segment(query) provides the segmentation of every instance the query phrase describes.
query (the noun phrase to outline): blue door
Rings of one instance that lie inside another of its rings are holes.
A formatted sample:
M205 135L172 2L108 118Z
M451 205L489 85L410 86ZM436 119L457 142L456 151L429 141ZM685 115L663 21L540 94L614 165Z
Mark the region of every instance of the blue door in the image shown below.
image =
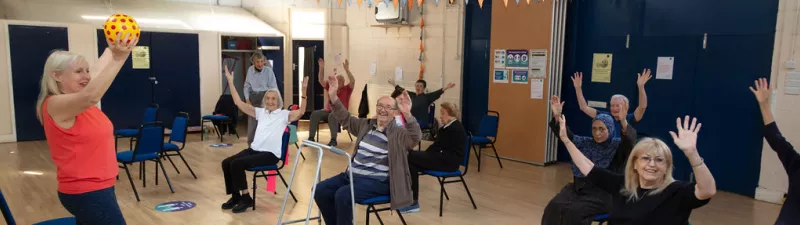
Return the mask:
M462 92L462 121L466 130L475 132L480 120L486 113L488 109L488 89L490 80L489 63L493 53L490 52L491 30L491 22L492 2L487 0L482 8L474 1L466 6L466 13L464 45Z

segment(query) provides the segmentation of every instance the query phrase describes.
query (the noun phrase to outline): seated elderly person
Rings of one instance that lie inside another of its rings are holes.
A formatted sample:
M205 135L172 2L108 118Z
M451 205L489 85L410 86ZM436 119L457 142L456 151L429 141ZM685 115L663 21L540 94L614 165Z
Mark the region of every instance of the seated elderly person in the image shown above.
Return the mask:
M222 205L222 209L231 209L235 213L245 212L249 208L253 206L253 199L249 196L245 169L254 167L273 165L279 162L282 145L283 134L290 122L297 121L304 114L306 105L306 97L302 98L300 110L289 111L282 109L283 105L282 99L277 89L268 89L263 98L263 107L255 107L242 101L235 88L232 75L226 67L225 71L231 93L236 106L244 113L255 118L258 122L253 142L245 149L234 155L222 160L222 167L225 183L226 193L232 195L230 199ZM307 87L308 80L304 79L303 90Z
M611 194L607 193L602 187L586 178L573 161L572 166L574 181L566 185L547 205L544 211L541 225L590 225L595 215L609 212L612 201ZM618 149L621 145L628 148L634 146L630 144L620 144L624 142L636 142L636 131L626 120L627 108L622 108L619 114L623 134L622 138L613 138L615 131L614 120L609 114L597 114L592 123L592 137L588 137L573 135L569 129L559 126L556 119L561 117L563 104L556 95L551 98L551 107L553 118L550 123L551 130L557 135L563 128L566 137L577 145L581 152L599 168L608 168L616 152L630 152L630 150Z
M425 151L410 151L408 157L414 203L412 206L401 209L401 213L414 213L420 210L418 202L419 186L419 173L425 170L454 171L458 169L464 159L464 152L466 140L466 134L464 128L459 120L459 110L455 104L447 102L441 104L440 117L438 118L440 127L435 140Z
M421 131L417 122L411 113L411 100L406 92L396 100L388 96L380 97L376 108L377 115L375 119L358 118L350 115L337 96L339 86L335 77L330 76L328 82L329 86L328 90L334 116L348 131L356 136L355 149L351 170L353 176L352 182L346 173L342 173L318 183L314 198L326 224L333 225L348 225L353 224L353 217L350 186L351 181L355 192L353 197L356 202L374 197L390 195L391 201L391 209L396 210L411 205L413 201L409 182L408 155L408 150L417 144L421 137Z

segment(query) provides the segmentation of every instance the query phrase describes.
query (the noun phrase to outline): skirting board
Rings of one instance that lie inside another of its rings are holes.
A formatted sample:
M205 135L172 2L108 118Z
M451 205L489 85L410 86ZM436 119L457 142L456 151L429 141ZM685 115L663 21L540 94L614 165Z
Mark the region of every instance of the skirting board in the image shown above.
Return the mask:
M783 197L785 193L779 191L758 187L756 190L755 195L755 199L768 202L779 204L783 204Z
M16 135L14 134L7 134L3 135L0 135L0 143L12 143L17 141L16 139Z

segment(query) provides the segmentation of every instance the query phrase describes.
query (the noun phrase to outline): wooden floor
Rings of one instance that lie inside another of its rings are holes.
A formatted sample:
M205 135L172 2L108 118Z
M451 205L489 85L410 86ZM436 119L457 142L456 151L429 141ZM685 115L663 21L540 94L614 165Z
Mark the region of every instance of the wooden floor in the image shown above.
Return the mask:
M154 163L149 163L147 167L147 188L138 179L138 166L131 171L142 201L137 203L124 171L120 170L120 179L115 186L118 200L128 224L276 224L285 189L279 182L277 195L264 191L265 181L260 180L256 210L238 214L220 208L220 204L227 200L228 196L224 195L224 184L220 166L222 159L237 152L246 147L246 137L239 140L226 136L226 142L235 143L231 148L210 148L210 144L217 143L218 139L201 142L199 135L190 135L184 154L199 178L195 180L182 163L177 162L180 175L167 163L167 171L176 191L172 195L162 177L158 186L154 185ZM420 178L420 198L421 212L404 216L408 224L540 224L542 212L547 202L572 178L568 164L560 164L544 167L505 161L501 170L493 157L483 156L482 172L477 172L476 168L470 168L466 180L478 206L477 211L472 208L466 193L460 184L456 183L447 185L450 201L445 200L443 217L438 217L439 187L434 178L424 176ZM29 224L48 219L70 216L57 200L55 167L52 162L45 141L0 144L0 186L19 224ZM773 224L781 206L726 192L721 192L706 206L693 212L690 222L695 225ZM285 219L304 218L309 200L317 155L309 151L304 153L308 161L301 160L293 189L300 203L289 202ZM345 169L347 161L332 154L325 154L322 175L323 179L339 173ZM166 213L153 210L156 205L170 201L192 201L198 204L196 208L181 212ZM396 214L382 212L382 218L386 224L401 224ZM337 139L342 149L352 149L350 140L343 134ZM358 225L364 223L364 206L359 206L357 214ZM327 129L321 132L320 140L328 141ZM307 138L307 132L300 131L301 140ZM286 175L291 173L291 164L284 169ZM291 157L296 156L296 149L292 146ZM378 225L374 215L370 222ZM471 164L477 165L473 156Z

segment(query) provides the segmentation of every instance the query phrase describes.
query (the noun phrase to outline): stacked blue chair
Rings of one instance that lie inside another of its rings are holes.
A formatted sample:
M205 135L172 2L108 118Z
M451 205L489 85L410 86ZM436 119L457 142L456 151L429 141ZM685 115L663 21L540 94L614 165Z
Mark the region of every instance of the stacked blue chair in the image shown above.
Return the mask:
M255 200L256 202L257 186L257 178L263 177L266 181L268 177L277 175L288 189L288 185L283 177L279 171L284 167L289 144L290 132L288 126L283 133L281 149L281 156L279 156L279 162L275 165L271 165L248 168L247 171L254 172L253 177L253 186L252 184L253 192L253 211L256 207ZM297 202L297 200L291 191L292 190L288 190L295 202ZM277 174L270 174L264 173L268 171L275 171Z
M391 210L391 208L389 207L378 209L374 205L390 204L390 196L386 195L387 196L381 196L370 198L356 203L358 204L367 206L366 217L366 225L369 225L370 213L374 213L378 220L381 225L384 224L381 218L378 213L378 212ZM397 214L399 217L403 225L407 225L402 214L399 210L396 210Z
M133 149L133 143L136 139L139 130L134 128L129 129L121 129L115 130L115 149L117 145L117 139L122 138L129 138L130 142L129 147ZM152 122L156 122L157 118L159 106L156 104L152 104L147 108L145 110L144 116L141 124Z
M117 160L120 164L120 168L124 168L128 177L137 200L140 201L139 196L132 179L128 168L130 164L139 163L143 163L147 161L154 161L156 164L156 170L160 166L166 180L172 193L174 193L174 190L162 163L161 164L160 158L164 151L164 144L163 140L164 132L164 125L160 122L152 122L141 125L138 132L137 142L134 149L127 151L117 153ZM146 187L146 177L143 177L143 186ZM156 185L158 185L158 171L156 171ZM143 172L142 176L147 176Z
M477 209L477 207L464 179L464 177L468 171L469 160L470 146L470 140L472 139L472 135L468 133L464 154L464 159L461 165L465 167L464 168L463 173L460 169L455 171L447 171L425 170L421 173L432 176L436 177L440 184L440 211L439 216L442 217L443 205L443 198L447 198L449 201L445 188L444 184L452 183L461 182L463 185L469 197L474 209ZM447 178L457 178L455 177L461 178L457 180L446 181Z
M0 190L0 211L2 211L3 216L7 225L16 225L16 221L11 213L10 209L4 196L2 190ZM66 218L61 218L50 220L40 222L33 225L75 225L76 221L74 217L64 217Z
M495 144L497 140L497 136L499 123L499 113L495 111L488 111L487 115L484 115L481 120L476 135L471 138L471 145L478 145L478 149L475 149L475 153L477 158L478 166L478 172L480 172L481 164L481 152L483 147L490 145L493 150L500 168L503 168L500 158L495 147Z
M197 177L181 153L185 146L188 129L187 122L188 124L189 117L188 113L184 112L179 112L173 121L172 131L168 142L163 144L164 152L161 156L167 158L173 166L177 173L180 174L180 172L174 163L169 156L179 156L195 179L197 179ZM179 142L180 146L177 145Z

